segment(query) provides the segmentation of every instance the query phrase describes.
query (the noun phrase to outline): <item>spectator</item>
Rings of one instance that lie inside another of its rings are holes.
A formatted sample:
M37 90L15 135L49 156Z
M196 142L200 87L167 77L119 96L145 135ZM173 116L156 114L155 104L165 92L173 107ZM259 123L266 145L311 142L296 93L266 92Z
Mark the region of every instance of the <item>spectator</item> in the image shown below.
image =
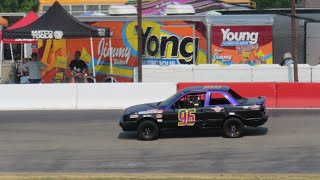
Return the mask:
M71 61L69 65L69 67L71 71L71 75L73 79L73 82L79 83L83 83L84 81L85 75L87 71L88 67L87 65L84 61L80 59L81 53L80 51L76 51L74 55L74 60Z
M23 65L23 71L27 71L29 75L29 83L32 84L39 84L41 81L41 72L46 69L47 69L47 65L38 60L38 55L36 53L32 53L31 58L32 56L32 60Z
M28 71L26 71L22 69L21 72L21 76L20 80L21 82L19 83L24 84L29 84L29 76ZM30 61L26 58L24 58L22 62L22 65L20 66L22 66L29 62Z
M289 66L293 64L293 61L291 53L288 52L284 54L284 56L283 61L279 64L282 66Z

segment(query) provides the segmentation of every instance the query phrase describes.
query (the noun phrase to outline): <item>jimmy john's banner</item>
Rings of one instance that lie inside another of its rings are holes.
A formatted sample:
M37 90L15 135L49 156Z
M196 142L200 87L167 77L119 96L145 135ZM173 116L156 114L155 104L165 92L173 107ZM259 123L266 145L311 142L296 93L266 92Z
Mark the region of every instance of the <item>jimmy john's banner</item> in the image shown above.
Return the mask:
M212 63L215 64L225 65L236 64L247 64L251 65L266 64L273 64L272 45L272 26L212 26Z

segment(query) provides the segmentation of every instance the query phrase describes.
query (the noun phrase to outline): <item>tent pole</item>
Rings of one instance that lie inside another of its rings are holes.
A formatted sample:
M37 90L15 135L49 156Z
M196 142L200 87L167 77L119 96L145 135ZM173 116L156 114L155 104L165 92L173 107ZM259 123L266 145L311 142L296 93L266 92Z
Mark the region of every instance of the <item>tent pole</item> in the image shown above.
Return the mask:
M3 54L3 42L1 39L0 48L0 84L2 84L2 68Z
M23 53L24 55L23 50L24 52L23 47L23 42L21 42L21 63L23 59Z
M111 79L111 83L113 83L113 58L112 60L113 56L112 58L113 54L112 56L112 50L111 37L109 37L109 45L110 49L109 47L110 62L110 69Z
M13 52L12 43L10 43L10 48L12 61L14 61Z
M94 57L93 44L93 40L91 36L90 38L91 52L91 56L92 66L94 81L95 84L96 82L96 78L95 69L94 65L95 67L94 62Z

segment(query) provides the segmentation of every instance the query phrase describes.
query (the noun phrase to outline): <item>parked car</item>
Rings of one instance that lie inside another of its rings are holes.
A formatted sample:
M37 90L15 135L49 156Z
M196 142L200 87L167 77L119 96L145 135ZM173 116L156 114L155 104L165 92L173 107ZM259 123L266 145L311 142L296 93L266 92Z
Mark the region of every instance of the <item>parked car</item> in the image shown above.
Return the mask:
M225 136L231 138L243 137L245 126L257 127L263 125L268 119L265 106L266 97L246 98L241 96L227 86L196 86L183 89L167 99L163 101L132 106L124 110L119 119L119 125L122 127L123 131L137 131L139 140L154 140L158 138L160 131L168 129L176 129L187 128L191 129L198 128L202 129L215 128L222 128Z

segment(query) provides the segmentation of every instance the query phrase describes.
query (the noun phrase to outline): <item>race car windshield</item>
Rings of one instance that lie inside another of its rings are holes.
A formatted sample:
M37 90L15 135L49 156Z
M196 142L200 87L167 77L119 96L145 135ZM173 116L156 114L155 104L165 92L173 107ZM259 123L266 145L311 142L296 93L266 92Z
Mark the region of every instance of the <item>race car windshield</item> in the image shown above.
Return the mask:
M166 107L172 102L177 99L180 95L180 93L177 93L167 99L161 102L160 105L164 107Z

